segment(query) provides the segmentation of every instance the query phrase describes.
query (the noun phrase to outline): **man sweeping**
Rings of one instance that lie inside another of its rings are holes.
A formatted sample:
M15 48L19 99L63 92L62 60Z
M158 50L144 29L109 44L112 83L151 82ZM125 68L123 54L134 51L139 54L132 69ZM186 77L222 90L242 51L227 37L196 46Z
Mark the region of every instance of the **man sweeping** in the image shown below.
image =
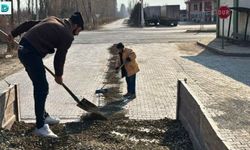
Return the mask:
M139 68L137 63L136 60L136 56L135 52L131 49L127 48L124 47L123 43L119 43L115 46L118 50L119 55L119 59L117 60L116 69L117 71L120 67L121 68L121 72L122 78L125 77L127 85L127 92L123 97L127 99L135 99L136 97L136 73L139 72Z
M67 52L71 45L75 35L78 35L84 28L84 22L82 17L79 12L75 12L69 19L63 19L63 20L53 16L47 18L41 21L27 21L20 25L11 32L8 36L9 40L13 40L15 37L24 33L24 34L19 44L18 56L25 69L29 76L33 84L34 92L35 109L36 121L36 128L34 133L39 136L57 138L57 135L52 132L49 127L49 124L56 124L60 122L59 118L51 117L45 110L45 104L49 89L44 67L42 59L48 54L55 52L54 61L55 77L55 81L59 84L63 84L63 72L65 60Z

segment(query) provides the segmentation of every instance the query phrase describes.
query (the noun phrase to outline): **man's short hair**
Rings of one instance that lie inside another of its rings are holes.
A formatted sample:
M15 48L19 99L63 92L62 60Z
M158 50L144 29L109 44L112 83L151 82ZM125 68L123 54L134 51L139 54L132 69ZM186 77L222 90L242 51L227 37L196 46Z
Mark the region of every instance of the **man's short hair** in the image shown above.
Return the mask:
M124 47L123 42L122 44L121 42L117 44L116 48L119 49L124 49Z
M69 19L72 23L77 25L77 26L82 28L83 31L84 29L84 21L80 12L75 12L74 15L73 13Z

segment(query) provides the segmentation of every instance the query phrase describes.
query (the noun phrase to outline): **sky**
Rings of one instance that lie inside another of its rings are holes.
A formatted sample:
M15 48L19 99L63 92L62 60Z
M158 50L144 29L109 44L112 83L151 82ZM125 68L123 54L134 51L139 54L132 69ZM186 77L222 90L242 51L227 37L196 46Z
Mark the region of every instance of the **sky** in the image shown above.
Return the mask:
M181 9L185 9L186 7L185 3L183 2L186 0L144 0L144 3L146 3L150 5L150 6L159 5L167 5L165 4L169 5L178 4L180 5ZM122 3L126 5L127 7L130 0L117 0L117 2L118 6L116 7L120 8L120 6Z

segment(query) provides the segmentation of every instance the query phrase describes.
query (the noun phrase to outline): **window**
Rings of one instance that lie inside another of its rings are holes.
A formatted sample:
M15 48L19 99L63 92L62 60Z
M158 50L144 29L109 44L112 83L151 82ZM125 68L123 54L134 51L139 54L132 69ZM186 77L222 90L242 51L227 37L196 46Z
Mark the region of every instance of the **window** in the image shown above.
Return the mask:
M205 11L211 11L212 10L212 6L211 2L205 2Z
M198 8L197 4L194 4L194 11L197 11L198 9Z

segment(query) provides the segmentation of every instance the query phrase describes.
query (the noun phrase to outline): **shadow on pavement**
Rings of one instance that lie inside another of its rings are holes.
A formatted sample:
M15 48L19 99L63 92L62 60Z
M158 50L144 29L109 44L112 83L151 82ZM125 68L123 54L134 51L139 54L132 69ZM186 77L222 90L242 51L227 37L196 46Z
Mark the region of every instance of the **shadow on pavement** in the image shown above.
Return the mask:
M246 66L246 60L250 59L249 58L239 57L231 57L220 55L216 53L214 53L207 49L195 56L182 56L182 58L189 60L202 65L210 69L215 70L227 76L244 84L250 86L250 74L245 74L248 72L250 72L250 68Z
M250 102L247 101L243 99L239 99L229 98L225 101L221 102L218 103L220 104L216 104L209 106L210 108L222 111L224 112L223 114L212 118L217 122L219 122L218 126L221 128L223 128L237 131L238 130L242 129L243 130L248 130L246 131L250 132Z

